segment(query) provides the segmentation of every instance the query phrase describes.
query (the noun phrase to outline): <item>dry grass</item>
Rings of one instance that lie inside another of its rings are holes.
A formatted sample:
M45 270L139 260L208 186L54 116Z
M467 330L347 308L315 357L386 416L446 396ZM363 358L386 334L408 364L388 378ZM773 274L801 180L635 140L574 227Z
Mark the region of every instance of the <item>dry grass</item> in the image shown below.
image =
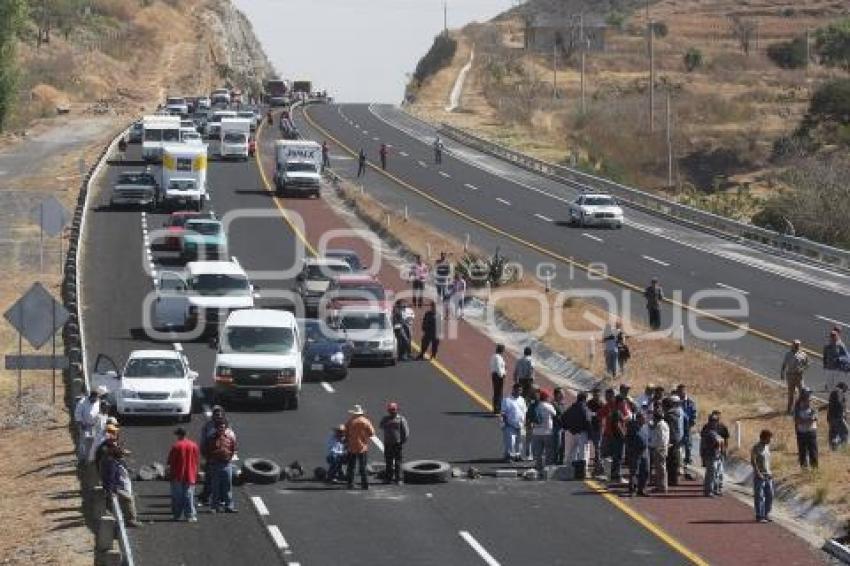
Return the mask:
M631 384L636 393L649 384L671 389L684 382L698 402L703 420L712 409L720 409L731 430L736 422L741 425L741 446L732 446L732 454L747 459L749 448L757 441L759 431L765 427L775 432L772 449L775 476L780 484L792 486L801 495L816 504L826 504L842 517L850 517L850 508L846 494L850 486L847 470L850 465L850 451L828 452L825 421L819 439L821 456L820 469L814 473L800 471L796 461L796 443L792 420L784 414L785 388L735 363L695 348L681 349L677 340L656 337L645 328L630 322L626 329L632 354L623 379ZM601 339L600 323L611 320L605 309L581 300L558 300L555 293L546 293L539 283L526 279L500 289L534 291L544 299L516 298L498 302L498 309L522 329L538 329L543 321L551 321L537 337L549 347L567 356L599 377L605 374L601 343L596 339L591 357L588 338L568 338L561 335L551 322L558 318L567 330L593 332ZM463 255L464 247L461 242L443 235L427 224L414 219L405 221L401 213L388 208L343 181L338 190L344 201L371 225L385 227L388 214L390 218L389 234L408 250L425 256L429 248L453 253L455 258Z

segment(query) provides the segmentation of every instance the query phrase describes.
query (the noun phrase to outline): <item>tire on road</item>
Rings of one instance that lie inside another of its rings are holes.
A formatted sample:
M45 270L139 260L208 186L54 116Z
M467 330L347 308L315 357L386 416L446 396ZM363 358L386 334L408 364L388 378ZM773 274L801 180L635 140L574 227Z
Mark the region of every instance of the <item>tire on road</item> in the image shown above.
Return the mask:
M261 458L248 458L243 462L242 473L245 481L257 484L271 484L276 482L280 476L281 472L281 467L276 463L270 460Z
M407 483L417 484L446 483L449 481L451 473L451 466L445 462L434 460L415 460L403 464L402 467L403 480Z

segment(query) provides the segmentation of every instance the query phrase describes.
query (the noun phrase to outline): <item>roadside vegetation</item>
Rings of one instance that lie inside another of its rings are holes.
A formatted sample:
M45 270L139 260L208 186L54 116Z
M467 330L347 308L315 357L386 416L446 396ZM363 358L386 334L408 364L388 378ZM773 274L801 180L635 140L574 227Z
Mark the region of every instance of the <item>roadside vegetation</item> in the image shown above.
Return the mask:
M447 33L441 33L435 37L432 46L426 54L418 63L413 74L410 82L407 87L406 99L410 100L415 99L416 93L423 83L435 75L441 70L450 64L457 50L457 40Z

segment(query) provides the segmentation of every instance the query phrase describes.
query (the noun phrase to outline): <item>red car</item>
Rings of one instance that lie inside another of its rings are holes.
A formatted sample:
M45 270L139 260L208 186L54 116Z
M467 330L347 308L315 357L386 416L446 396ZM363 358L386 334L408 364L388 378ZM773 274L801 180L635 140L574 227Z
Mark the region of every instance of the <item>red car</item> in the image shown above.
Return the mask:
M328 312L337 310L347 305L358 305L371 304L389 312L392 306L392 300L384 286L375 278L369 275L358 275L339 275L332 282L324 297L324 308Z
M182 237L185 230L185 224L189 219L204 218L216 219L213 212L185 211L172 212L164 226L167 233L165 237L165 248L168 250L179 250Z

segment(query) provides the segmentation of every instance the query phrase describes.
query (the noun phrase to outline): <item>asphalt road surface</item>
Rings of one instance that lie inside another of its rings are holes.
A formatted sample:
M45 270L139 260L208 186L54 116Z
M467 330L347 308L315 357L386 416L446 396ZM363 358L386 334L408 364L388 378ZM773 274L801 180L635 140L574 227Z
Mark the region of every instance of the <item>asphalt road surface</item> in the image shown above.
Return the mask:
M311 106L297 116L300 128L316 139L333 139L336 145L333 164L335 171L352 178L357 168L347 151L365 149L373 166L365 178L369 191L387 206L399 209L408 206L412 214L457 237L471 236L472 243L488 250L498 247L532 274L541 262L556 264L555 288L583 288L607 291L613 299L608 305L613 312L630 313L637 320L646 320L643 297L633 289L642 290L652 277L659 277L667 298L679 294L681 302L706 311L713 309L726 323L698 316L692 311L682 311L677 323L671 305L663 309L663 329L675 329L684 322L686 337L767 375L777 377L787 342L797 337L812 351L819 353L831 327L850 325L850 276L803 261L711 235L641 212L626 208L626 225L620 230L567 227L567 204L578 193L575 188L547 179L449 141L441 165L435 164L431 144L436 130L390 106L355 104ZM580 269L571 269L566 259L604 267L617 282L593 280ZM695 328L711 332L729 332L733 325L747 325L750 331L731 340L697 334ZM388 177L378 172L378 148L382 142L390 146ZM815 359L806 381L817 388L825 382ZM748 306L745 315L726 314L718 310L737 307L739 301ZM706 296L705 291L726 293L727 297Z
M565 564L595 562L603 552L607 562L651 565L686 563L687 559L581 483L484 479L474 482L458 480L446 485L389 487L375 485L368 491L348 491L310 481L284 482L269 486L247 485L236 489L238 515L213 515L201 512L198 524L173 523L170 516L167 482L135 482L143 528L130 533L138 564L326 564ZM268 457L283 465L298 460L308 471L324 463L324 447L332 426L345 420L348 407L362 403L377 422L388 399L398 400L413 429L406 458L434 458L459 463L486 462L500 453L500 435L495 421L429 363L404 363L388 368L354 367L347 379L327 384L306 383L297 412L247 406L230 408L229 417L239 439L238 458ZM129 164L108 167L99 192L93 195L82 267L87 350L90 364L100 351L122 363L133 349L169 348L172 344L152 342L142 329L142 301L153 290L142 234L142 214L138 211L108 209L108 189L119 171L140 166ZM212 162L208 176L212 199L210 205L220 216L239 209L261 210L266 217L238 221L229 235L231 252L247 270L282 270L293 266L299 242L276 211L275 202L265 190L255 163ZM153 418L122 423L124 444L132 451L131 466L165 460L175 423ZM196 395L200 413L208 403L206 388L211 386L214 352L205 342L182 343L192 367L200 373ZM254 280L266 295L292 287L291 279ZM174 255L152 250L156 270L180 266ZM160 227L166 215L146 214L148 230ZM197 413L188 429L195 438L205 415ZM381 460L379 448L372 447L372 460ZM138 156L138 146L131 146L130 157ZM276 301L261 298L260 305Z

